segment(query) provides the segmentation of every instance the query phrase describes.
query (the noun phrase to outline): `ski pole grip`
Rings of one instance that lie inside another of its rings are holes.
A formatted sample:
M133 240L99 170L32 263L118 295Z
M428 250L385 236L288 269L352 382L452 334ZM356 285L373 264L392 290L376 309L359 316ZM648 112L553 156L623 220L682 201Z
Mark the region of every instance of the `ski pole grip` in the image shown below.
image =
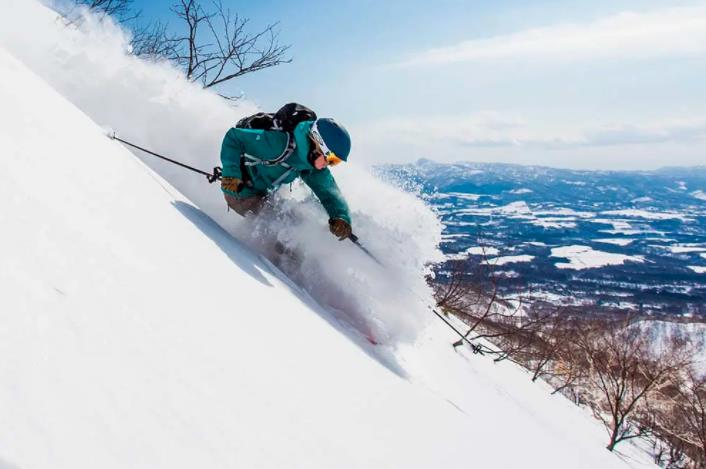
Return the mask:
M219 167L215 167L212 174L206 176L209 183L212 183L216 181L221 179L222 175L222 169Z

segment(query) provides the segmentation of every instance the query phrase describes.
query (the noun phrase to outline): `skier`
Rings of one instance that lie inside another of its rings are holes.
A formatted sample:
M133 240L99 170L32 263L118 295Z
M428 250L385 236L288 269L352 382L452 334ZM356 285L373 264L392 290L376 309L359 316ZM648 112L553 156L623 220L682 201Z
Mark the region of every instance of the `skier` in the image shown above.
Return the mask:
M299 178L310 187L328 214L330 231L342 241L352 235L351 221L347 204L328 168L347 160L351 146L350 137L346 129L330 118L298 121L291 132L253 128L240 128L243 121L267 114L261 114L247 118L226 133L221 147L222 177L222 189L228 207L243 216L250 212L256 214L263 208L269 194L284 184L288 184ZM300 106L293 103L286 106Z

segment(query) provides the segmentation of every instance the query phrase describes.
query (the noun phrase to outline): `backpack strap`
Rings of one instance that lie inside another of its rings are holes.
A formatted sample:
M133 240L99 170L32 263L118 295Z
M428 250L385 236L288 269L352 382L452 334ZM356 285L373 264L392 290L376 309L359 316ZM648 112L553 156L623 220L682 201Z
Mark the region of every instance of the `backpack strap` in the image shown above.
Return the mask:
M281 154L277 157L271 160L265 160L246 153L242 155L249 160L245 162L245 166L253 166L257 165L272 166L280 165L288 168L290 167L286 162L294 152L296 148L296 144L292 134L286 132L287 138L287 145Z
M272 183L272 186L276 188L290 173L294 171L294 167L289 167L287 171L285 172Z
M280 184L288 175L296 169L285 162L282 162L278 165L288 169L274 181L272 182L272 186L276 186ZM244 166L255 166L259 164L263 164L264 165L270 161L268 160L264 160L245 154L244 156L250 160L244 162ZM252 186L252 182L250 180L250 186Z

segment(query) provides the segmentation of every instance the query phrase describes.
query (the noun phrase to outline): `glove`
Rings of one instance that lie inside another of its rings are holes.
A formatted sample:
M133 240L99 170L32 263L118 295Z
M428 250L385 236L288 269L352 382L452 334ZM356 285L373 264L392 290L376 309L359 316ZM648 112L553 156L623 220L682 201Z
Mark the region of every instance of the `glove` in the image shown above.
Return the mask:
M225 190L237 193L243 189L244 184L241 179L228 177L223 177L221 182L221 186L223 190Z
M352 228L350 224L344 220L339 218L333 218L329 220L329 227L332 234L338 237L340 241L342 241L348 238L352 235Z

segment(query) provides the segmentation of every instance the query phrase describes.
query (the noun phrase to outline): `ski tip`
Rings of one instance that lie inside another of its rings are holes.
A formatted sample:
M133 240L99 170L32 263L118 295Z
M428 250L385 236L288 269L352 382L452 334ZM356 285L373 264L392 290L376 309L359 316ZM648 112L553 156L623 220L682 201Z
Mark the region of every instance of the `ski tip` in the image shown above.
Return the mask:
M101 126L102 133L109 138L113 139L116 137L116 133L114 129L108 126L103 126L102 128Z
M375 337L370 334L366 334L365 336L368 342L373 345L379 345L379 343L375 338Z

